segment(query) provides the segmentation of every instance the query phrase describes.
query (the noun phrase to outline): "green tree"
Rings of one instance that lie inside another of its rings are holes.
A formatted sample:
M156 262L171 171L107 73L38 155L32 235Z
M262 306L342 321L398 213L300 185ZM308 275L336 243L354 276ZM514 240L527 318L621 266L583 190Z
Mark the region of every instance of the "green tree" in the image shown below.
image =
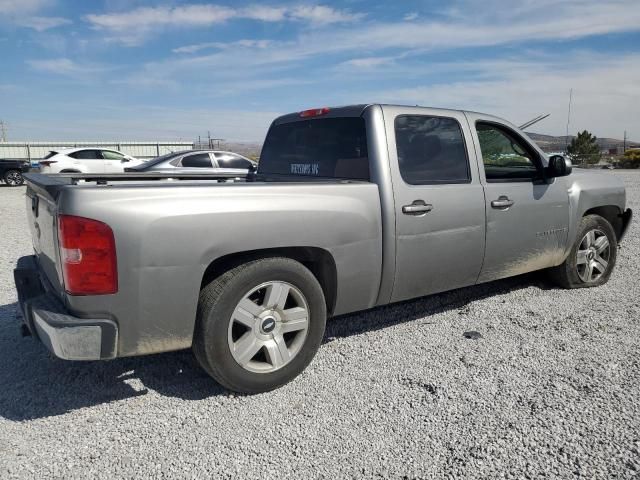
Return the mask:
M618 167L622 168L640 168L640 149L630 149L625 152L623 156L619 157Z
M596 142L597 138L585 129L583 132L579 132L577 136L573 138L567 149L567 153L571 156L573 162L579 164L595 164L599 162L601 157L600 148Z

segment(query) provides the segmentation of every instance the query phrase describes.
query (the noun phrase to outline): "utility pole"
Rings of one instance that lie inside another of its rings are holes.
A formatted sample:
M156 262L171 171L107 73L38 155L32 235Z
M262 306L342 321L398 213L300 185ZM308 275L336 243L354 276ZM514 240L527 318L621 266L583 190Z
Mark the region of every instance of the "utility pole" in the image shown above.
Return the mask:
M6 128L6 124L3 122L5 121L0 120L0 140L1 142L5 142L7 141Z
M566 142L565 151L568 147L569 141L569 133L570 117L571 113L572 95L572 91L573 89L571 87L570 92L569 98L568 113L567 119L566 134Z
M210 131L206 132L208 133L208 148L210 149L212 148L211 139Z
M627 135L627 131L625 129L624 133L623 142L623 155L626 151Z

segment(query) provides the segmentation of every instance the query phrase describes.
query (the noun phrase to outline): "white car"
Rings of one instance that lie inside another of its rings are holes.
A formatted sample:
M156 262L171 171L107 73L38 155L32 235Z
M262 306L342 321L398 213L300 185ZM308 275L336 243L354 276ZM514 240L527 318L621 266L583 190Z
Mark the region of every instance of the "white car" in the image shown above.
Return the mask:
M100 148L73 148L50 151L39 163L41 173L123 173L125 167L140 165L143 161L130 156L116 150Z
M257 165L254 161L233 152L210 150L186 150L171 153L149 160L138 166L125 166L125 172L189 173L206 173L211 174L228 173L237 174L241 176L246 176L249 171L255 171Z

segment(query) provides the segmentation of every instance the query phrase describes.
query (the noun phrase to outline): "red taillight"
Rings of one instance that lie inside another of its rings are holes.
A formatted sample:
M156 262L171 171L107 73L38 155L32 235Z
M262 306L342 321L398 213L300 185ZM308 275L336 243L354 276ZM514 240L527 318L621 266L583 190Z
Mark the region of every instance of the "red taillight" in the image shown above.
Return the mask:
M326 107L321 108L311 109L300 112L300 117L306 118L309 117L314 117L324 115L329 113L330 112L330 108Z
M117 264L114 235L112 230L107 224L87 218L67 215L60 215L58 219L58 232L60 252L65 289L70 295L93 295L112 294L118 292L117 273Z
M39 163L42 166L49 166L54 163L57 163L57 161L45 160L40 160Z

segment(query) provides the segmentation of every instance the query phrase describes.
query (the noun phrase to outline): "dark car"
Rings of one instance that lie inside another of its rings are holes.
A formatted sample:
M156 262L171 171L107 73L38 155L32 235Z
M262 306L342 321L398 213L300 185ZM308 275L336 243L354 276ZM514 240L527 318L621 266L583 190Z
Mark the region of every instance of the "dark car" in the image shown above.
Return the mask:
M177 171L183 173L210 173L214 174L227 173L232 173L240 175L245 175L250 171L255 170L257 164L248 158L232 152L212 150L186 150L171 153L152 159L136 166L125 168L125 172L158 172L171 173Z
M0 159L0 178L9 186L19 186L24 183L23 174L30 170L30 165L28 162L17 160L4 160Z

